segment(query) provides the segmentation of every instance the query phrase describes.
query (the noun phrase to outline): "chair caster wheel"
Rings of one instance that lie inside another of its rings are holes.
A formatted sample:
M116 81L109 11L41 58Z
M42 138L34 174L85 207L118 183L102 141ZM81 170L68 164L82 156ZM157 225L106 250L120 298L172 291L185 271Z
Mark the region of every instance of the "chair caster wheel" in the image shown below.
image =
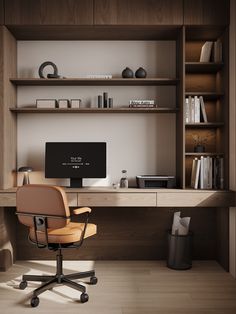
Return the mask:
M84 303L88 301L89 299L89 297L87 293L82 293L80 297L81 304L82 303Z
M20 282L19 287L20 290L24 290L27 286L27 282L28 281L24 280Z
M31 302L31 307L37 307L39 304L39 299L36 295L36 297L32 297Z
M90 284L94 285L97 284L98 280L97 277L94 276L90 278Z

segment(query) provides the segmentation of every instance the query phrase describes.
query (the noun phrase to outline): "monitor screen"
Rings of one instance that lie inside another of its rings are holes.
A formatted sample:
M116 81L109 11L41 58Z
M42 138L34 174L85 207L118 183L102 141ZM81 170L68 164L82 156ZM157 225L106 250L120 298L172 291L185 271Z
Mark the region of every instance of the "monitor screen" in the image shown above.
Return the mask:
M68 178L72 179L91 178L106 178L106 143L102 142L48 142L46 143L45 160L45 178Z

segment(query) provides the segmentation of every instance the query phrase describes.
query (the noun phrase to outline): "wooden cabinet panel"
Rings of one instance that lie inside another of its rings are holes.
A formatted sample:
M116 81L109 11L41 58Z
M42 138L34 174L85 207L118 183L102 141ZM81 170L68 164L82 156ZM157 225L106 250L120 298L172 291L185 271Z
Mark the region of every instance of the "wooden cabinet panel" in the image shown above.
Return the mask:
M184 24L187 25L225 25L229 24L229 0L221 1L223 0L184 0Z
M6 25L93 25L93 0L49 0L9 0L5 2L5 7Z
M6 1L5 2L5 24L8 25L35 25L40 24L40 18L41 20L40 13L40 1L36 0L8 0Z
M0 0L0 25L4 24L4 10L3 1L5 0Z
M178 25L183 24L183 13L182 0L94 0L94 23L98 25L166 25Z

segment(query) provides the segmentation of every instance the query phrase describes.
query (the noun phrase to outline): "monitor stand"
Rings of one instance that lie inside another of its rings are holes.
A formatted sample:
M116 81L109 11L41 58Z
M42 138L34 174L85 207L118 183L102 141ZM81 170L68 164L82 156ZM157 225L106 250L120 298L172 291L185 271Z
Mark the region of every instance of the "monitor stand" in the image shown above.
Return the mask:
M70 188L81 188L83 187L82 182L82 178L70 178Z

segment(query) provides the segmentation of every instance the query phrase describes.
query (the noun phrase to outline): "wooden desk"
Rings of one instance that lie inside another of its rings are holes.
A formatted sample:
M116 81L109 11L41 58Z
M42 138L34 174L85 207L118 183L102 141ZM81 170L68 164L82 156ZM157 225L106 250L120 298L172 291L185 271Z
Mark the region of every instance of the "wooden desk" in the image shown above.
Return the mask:
M103 207L228 207L235 206L235 196L234 192L228 191L196 190L168 189L139 189L135 188L123 189L115 189L103 187L93 188L69 189L65 188L69 203L69 206L74 207L80 206ZM0 190L0 207L16 207L16 188L11 188L13 189Z
M90 219L98 225L98 235L91 240L87 240L85 245L79 251L65 252L65 258L70 259L164 259L166 255L166 230L171 226L174 209L180 208L183 216L191 216L191 228L195 234L195 259L217 259L225 269L228 269L228 208L235 205L235 192L223 191L165 189L125 189L95 188L66 189L70 207L90 206L95 208ZM0 270L6 270L11 266L15 259L49 259L54 258L53 254L47 250L39 250L27 242L27 230L23 225L18 224L15 213L16 199L16 188L4 190L0 190Z

